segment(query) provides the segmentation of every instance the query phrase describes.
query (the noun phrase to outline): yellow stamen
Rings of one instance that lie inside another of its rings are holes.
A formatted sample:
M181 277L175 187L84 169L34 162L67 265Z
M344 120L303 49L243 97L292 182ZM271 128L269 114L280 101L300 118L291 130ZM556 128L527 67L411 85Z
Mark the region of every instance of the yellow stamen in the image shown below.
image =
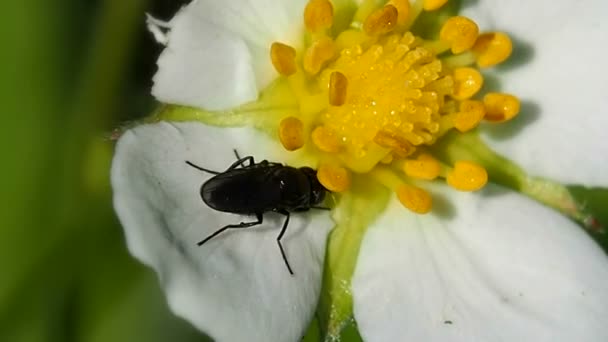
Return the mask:
M495 32L493 33L486 33L479 36L472 49L476 53L478 66L484 68L496 65L506 60L512 54L512 43L508 35L500 32Z
M479 31L477 24L468 18L460 16L456 16L448 19L444 24L440 32L440 39L445 42L450 43L452 52L456 54L463 52L473 47L477 39Z
M484 96L483 102L486 108L485 120L497 123L508 121L515 117L520 112L520 102L518 98L510 94L496 93L489 93Z
M429 11L433 11L438 9L442 7L448 0L424 0L423 7L424 10Z
M330 191L335 192L343 192L349 189L351 184L351 176L349 171L342 167L332 165L322 164L317 171L317 177L319 181L324 187Z
M368 37L365 33L358 30L349 29L341 32L335 40L334 44L337 51L341 51L345 49L350 47L359 45L364 43L368 38Z
M399 13L396 7L389 4L384 6L384 7L373 12L368 16L363 24L363 31L367 34L371 36L376 36L388 33L394 29L398 21L398 17Z
M296 50L292 47L288 45L277 42L275 42L271 45L270 54L272 63L274 67L280 75L287 76L294 74L297 70L295 62Z
M297 53L292 47L276 42L271 47L272 64L281 75L289 76L286 83L296 101L282 93L275 96L289 105L298 105L297 117L287 117L279 122L278 136L284 148L291 151L306 147L306 157L312 165L318 165L317 178L331 192L342 192L351 189L353 173L363 174L396 193L400 202L415 213L428 213L432 207L431 193L414 185L414 180L431 181L441 177L453 188L464 191L478 190L488 182L488 174L482 166L468 161L458 161L450 168L427 153L443 146L431 146L451 130L466 132L477 127L482 119L498 122L511 119L520 111L519 99L507 94L488 93L482 101L472 100L483 87L484 79L477 66L490 66L502 61L511 53L512 45L510 39L502 33L479 34L479 28L472 20L460 16L447 19L436 40L425 40L409 31L422 11L437 10L446 4L447 0L360 0L349 27L340 13L335 13L331 0L308 0L303 16L307 32L303 40L305 48ZM333 25L339 18L340 25ZM312 146L306 146L310 138Z
M385 131L379 131L373 140L377 144L383 147L389 148L393 150L395 154L403 158L408 156L415 152L415 147L409 142L398 136L389 133Z
M344 104L346 100L348 81L345 75L340 72L336 71L331 74L330 78L329 87L329 103L334 106L340 106Z
M291 116L286 118L285 118L280 122L279 129L279 139L282 144L286 150L290 151L294 151L300 148L304 145L305 141L304 127L302 121L295 117Z
M305 71L312 75L314 75L318 73L326 62L333 58L334 54L334 44L331 38L327 37L322 37L322 38L312 43L312 44L306 51L304 55L303 62L303 67Z
M389 164L393 162L394 158L392 154L389 154L384 157L384 158L379 161L384 164Z
M341 147L339 138L333 130L324 126L319 126L312 131L311 138L314 144L322 151L331 153L335 153L339 151Z
M432 198L428 192L420 188L405 184L402 184L397 190L397 195L400 202L407 208L416 213L421 214L426 214L431 210L432 206Z
M466 100L461 102L459 108L459 112L455 114L453 121L454 127L458 129L461 132L466 132L478 126L478 125L484 117L486 113L486 110L483 103L481 101L471 100Z
M454 70L452 76L454 80L454 91L452 97L458 100L464 100L470 98L476 94L481 88L483 84L483 78L481 74L476 69L468 67L462 67Z
M304 11L304 22L307 29L311 32L315 32L326 29L331 27L333 23L333 7L330 1L326 0L310 0L307 4Z
M403 170L409 177L426 180L432 180L438 177L440 173L441 169L441 165L436 159L431 156L427 154L422 154L415 160L406 160L403 166Z
M470 161L457 161L454 166L454 169L449 172L446 178L447 183L454 188L461 191L475 191L481 189L487 184L488 178L486 170L482 167Z
M396 8L398 12L398 16L397 23L399 25L403 25L408 20L410 13L410 4L409 0L390 0L388 3Z

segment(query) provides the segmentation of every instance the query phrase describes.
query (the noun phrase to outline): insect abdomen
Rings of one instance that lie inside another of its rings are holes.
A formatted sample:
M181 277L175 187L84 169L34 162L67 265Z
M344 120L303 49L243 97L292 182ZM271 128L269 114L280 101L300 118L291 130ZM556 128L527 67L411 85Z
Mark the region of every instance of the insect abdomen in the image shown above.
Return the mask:
M270 187L264 187L265 183L258 181L249 174L235 172L234 174L230 173L222 174L212 178L201 186L201 196L204 202L210 207L219 211L243 214L251 214L269 211L273 209L279 195L276 190Z

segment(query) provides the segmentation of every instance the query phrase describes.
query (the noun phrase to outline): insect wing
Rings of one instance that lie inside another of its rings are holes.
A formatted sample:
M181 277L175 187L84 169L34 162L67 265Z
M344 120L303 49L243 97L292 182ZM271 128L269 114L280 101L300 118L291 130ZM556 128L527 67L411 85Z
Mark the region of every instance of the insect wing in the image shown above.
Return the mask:
M269 167L263 168L259 167L257 168L243 168L230 170L213 177L203 184L201 188L201 196L206 204L210 207L216 210L226 212L246 214L250 214L268 211L273 209L278 199L280 199L280 188L268 185L268 180L275 167Z

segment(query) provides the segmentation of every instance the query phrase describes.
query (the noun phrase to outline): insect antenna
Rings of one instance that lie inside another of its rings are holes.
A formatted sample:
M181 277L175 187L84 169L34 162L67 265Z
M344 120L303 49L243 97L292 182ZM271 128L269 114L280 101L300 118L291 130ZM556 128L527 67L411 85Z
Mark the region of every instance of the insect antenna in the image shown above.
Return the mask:
M192 167L201 171L216 175L220 174L222 172L219 172L207 169L199 166L189 161L185 161L186 164Z

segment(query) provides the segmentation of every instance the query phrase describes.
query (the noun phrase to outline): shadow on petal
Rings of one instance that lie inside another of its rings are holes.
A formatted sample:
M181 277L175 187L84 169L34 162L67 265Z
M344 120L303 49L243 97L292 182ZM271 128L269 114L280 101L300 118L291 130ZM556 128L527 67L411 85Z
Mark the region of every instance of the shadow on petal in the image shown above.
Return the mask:
M517 136L529 126L540 118L541 113L541 109L540 105L529 100L522 100L521 105L520 114L513 120L509 122L497 124L485 123L482 125L484 133L485 133L491 138L495 140L506 140L511 139Z
M456 214L455 208L453 204L446 197L441 191L431 191L433 200L433 204L432 213L436 215L443 220L450 220L454 218Z
M513 46L513 52L511 56L504 62L496 66L496 70L499 72L508 72L518 68L532 61L535 55L535 51L533 45L529 41L525 40L510 32L506 32L511 39Z

